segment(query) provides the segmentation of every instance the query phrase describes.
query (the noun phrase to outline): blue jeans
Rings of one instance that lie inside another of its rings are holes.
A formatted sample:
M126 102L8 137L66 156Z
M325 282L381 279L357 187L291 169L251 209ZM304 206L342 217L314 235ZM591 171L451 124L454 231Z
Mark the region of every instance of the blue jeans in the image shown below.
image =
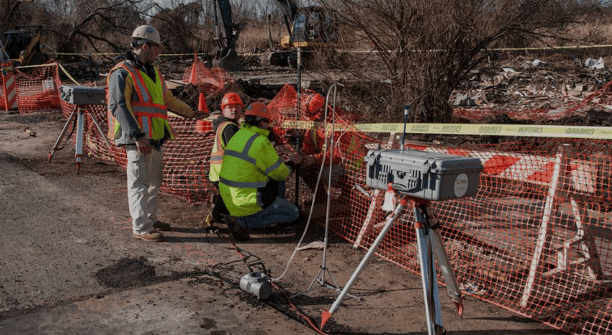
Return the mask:
M271 205L259 212L248 216L240 217L235 218L244 226L251 229L269 226L275 223L279 224L291 222L297 219L300 213L299 209L293 204L284 199L277 197L275 201Z
M287 197L285 196L286 190L286 182L284 181L280 181L282 182L278 182L278 197L284 199Z

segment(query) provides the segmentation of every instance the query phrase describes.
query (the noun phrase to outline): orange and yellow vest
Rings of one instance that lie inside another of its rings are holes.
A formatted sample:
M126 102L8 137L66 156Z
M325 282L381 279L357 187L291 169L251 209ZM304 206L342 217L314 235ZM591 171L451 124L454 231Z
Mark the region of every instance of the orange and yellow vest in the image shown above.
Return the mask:
M211 154L210 161L210 165L209 178L211 182L218 182L222 164L223 162L223 156L227 143L223 143L223 133L226 127L234 122L228 121L223 121L217 128L215 139Z
M166 130L172 140L176 136L176 132L173 130L168 121L167 107L164 98L164 93L167 89L165 82L156 67L155 70L156 81L155 82L144 72L135 68L131 65L125 62L120 62L113 68L109 74L109 79L111 73L120 68L125 69L131 77L133 82L133 90L132 97L125 97L130 99L131 110L130 111L132 115L137 121L142 131L144 132L147 139L160 140L165 136ZM108 110L108 115L109 129L108 138L113 139L118 139L121 135L121 124L115 119L110 110Z

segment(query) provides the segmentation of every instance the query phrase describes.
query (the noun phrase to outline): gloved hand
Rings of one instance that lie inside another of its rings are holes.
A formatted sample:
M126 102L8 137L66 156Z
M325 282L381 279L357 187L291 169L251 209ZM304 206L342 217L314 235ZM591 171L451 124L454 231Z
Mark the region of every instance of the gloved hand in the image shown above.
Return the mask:
M208 113L202 112L204 111L196 110L194 114L194 118L196 118L198 120L202 120L208 117Z
M152 148L149 142L146 138L145 136L142 136L137 139L136 139L135 143L137 147L139 152L145 154L149 154L152 152Z
M294 164L298 165L302 163L302 156L296 153L294 153L289 156L289 161L294 163Z
M272 131L270 131L268 137L269 141L274 144L276 144L280 143L281 139L280 136L279 136Z
M306 155L308 156L304 156L302 160L302 166L304 167L308 167L314 165L316 162L316 160L314 156L312 155Z

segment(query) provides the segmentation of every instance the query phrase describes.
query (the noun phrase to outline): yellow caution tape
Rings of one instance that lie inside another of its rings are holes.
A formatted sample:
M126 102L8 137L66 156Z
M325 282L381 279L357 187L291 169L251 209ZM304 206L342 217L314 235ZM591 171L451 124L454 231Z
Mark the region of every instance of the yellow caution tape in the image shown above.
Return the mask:
M114 55L118 55L121 53L54 53L55 55L74 56L98 56L102 55L102 56L106 55L110 56Z
M406 126L406 133L417 134L471 135L534 137L571 138L606 139L612 139L612 127L568 126L544 125L529 125L483 124L438 124L416 123L408 123ZM375 124L355 124L350 126L340 125L337 124L333 126L335 131L353 131L383 133L403 133L404 129L404 123L379 123ZM305 129L311 129L323 127L323 123L306 121L283 121L282 128ZM326 130L331 131L332 127L329 123Z
M562 50L575 49L598 48L607 48L612 47L612 45L581 45L577 46L562 46L540 47L535 47L513 48L497 48L489 49L489 51L513 51L546 50Z
M61 70L77 85L81 85L65 70L65 69L60 63L57 63Z
M55 63L51 63L47 64L32 65L22 66L15 66L16 69L27 68L44 67L51 66L55 66Z

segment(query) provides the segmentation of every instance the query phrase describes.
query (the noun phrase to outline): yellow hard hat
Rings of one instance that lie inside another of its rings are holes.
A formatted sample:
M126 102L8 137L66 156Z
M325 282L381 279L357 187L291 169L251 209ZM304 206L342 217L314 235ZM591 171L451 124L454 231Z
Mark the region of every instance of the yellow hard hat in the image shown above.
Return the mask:
M141 25L134 30L131 36L133 40L145 40L156 44L161 47L162 46L159 32L153 27L149 25Z

